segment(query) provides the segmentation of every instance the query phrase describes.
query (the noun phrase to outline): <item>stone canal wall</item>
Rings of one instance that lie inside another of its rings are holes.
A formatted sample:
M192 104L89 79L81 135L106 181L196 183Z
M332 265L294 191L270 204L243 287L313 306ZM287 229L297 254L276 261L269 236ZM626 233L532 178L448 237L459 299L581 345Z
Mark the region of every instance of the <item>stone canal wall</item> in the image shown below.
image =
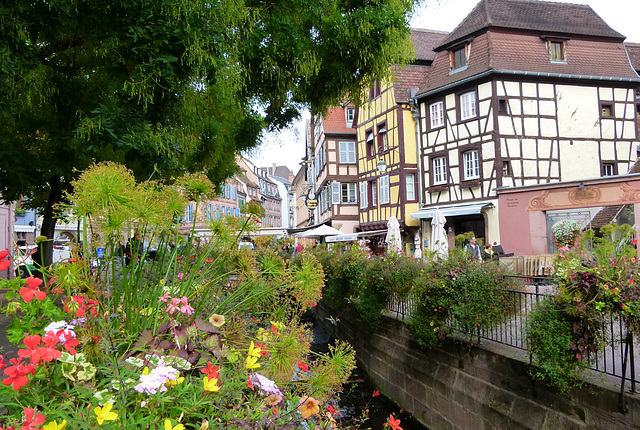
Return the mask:
M379 328L373 329L358 320L354 312L334 313L322 303L316 309L317 317L335 338L348 341L355 348L359 365L367 373L372 385L432 430L537 429L560 430L583 429L640 429L640 396L626 393L624 398L629 412L620 412L620 388L602 377L564 395L529 377L528 354L521 352L518 357L514 348L488 343L479 347L453 343L434 350L423 349L411 339L408 327L402 322L392 318L385 318Z

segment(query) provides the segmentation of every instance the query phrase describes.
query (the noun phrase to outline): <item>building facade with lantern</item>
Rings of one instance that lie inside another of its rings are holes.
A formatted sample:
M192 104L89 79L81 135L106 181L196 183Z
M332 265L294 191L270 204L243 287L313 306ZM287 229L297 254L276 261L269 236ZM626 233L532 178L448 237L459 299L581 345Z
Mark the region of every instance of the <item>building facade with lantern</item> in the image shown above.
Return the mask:
M411 218L410 214L419 210L420 184L419 180L415 112L411 107L412 90L424 85L427 74L435 53L432 49L446 37L448 33L429 30L412 30L411 36L415 54L415 61L403 67L393 67L393 82L378 82L370 89L369 100L359 108L357 118L357 142L358 164L359 230L363 235L368 235L374 249L383 248L388 219L393 215L399 220L405 250L412 251L416 245L420 246L419 229L419 221Z

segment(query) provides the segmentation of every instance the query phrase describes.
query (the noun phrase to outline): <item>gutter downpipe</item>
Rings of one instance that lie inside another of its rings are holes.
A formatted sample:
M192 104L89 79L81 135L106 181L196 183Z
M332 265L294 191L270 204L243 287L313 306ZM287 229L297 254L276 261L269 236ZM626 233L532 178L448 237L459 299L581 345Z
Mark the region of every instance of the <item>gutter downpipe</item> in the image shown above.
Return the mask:
M409 103L414 123L416 146L417 178L418 204L418 208L422 209L422 168L421 170L422 161L420 157L421 140L420 139L420 122L419 107L416 96L419 91L419 88L411 88L409 91ZM422 219L419 222L420 247L422 252L422 246L423 242L422 237Z

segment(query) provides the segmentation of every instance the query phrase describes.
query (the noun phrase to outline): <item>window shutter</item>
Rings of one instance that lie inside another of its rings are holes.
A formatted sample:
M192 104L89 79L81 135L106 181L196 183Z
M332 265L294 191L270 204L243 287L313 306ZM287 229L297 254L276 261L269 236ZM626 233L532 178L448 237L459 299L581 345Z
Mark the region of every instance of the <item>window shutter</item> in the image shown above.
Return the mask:
M340 182L332 182L331 184L332 196L331 200L332 204L340 204L340 200L341 186Z
M368 207L367 197L367 182L362 182L364 183L360 183L360 208L364 208Z

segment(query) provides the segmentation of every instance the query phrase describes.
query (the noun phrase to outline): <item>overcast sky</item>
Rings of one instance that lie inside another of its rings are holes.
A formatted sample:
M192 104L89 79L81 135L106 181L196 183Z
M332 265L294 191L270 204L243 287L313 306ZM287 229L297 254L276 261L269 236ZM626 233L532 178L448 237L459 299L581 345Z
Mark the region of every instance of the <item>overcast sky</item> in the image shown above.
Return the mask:
M249 157L257 166L269 166L274 163L278 165L286 165L296 174L299 168L299 164L305 152L304 121L299 121L288 130L280 134L268 134L263 145ZM612 28L627 37L627 42L640 42L640 0L575 0L571 1L555 0L578 4L588 4ZM452 31L473 8L480 0L425 0L424 5L415 12L411 22L412 28L420 28L447 31ZM308 118L309 114L305 111L304 118Z

